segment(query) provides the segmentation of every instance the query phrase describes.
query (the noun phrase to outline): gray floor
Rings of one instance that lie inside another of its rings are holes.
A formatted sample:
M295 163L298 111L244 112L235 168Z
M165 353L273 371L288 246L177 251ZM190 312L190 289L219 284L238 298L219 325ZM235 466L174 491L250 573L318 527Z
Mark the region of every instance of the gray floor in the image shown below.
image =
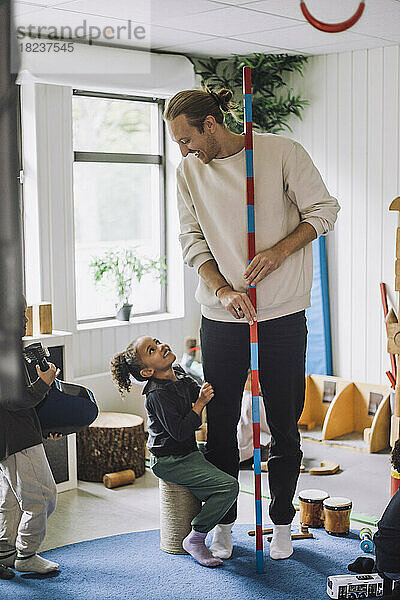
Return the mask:
M77 489L59 494L57 510L49 519L48 533L42 550L82 541L123 533L159 528L158 481L149 470L133 484L114 490L107 489L101 484L80 482ZM343 496L352 499L354 513L358 515L362 514L367 519L380 516L390 498L390 457L388 453L368 454L360 451L328 446L317 442L303 441L304 463L307 469L312 466L318 466L320 461L327 460L338 462L341 468L339 473L329 476L310 476L307 472L300 475L298 490L313 488L325 490L332 496ZM253 487L253 471L240 471L240 481L242 490L239 497L238 523L252 523L254 518L254 498L249 492ZM269 524L268 511L268 499L263 499L264 522ZM263 474L263 494L268 496L268 485L267 474ZM354 521L352 527L361 528L362 524ZM299 521L297 513L295 523Z

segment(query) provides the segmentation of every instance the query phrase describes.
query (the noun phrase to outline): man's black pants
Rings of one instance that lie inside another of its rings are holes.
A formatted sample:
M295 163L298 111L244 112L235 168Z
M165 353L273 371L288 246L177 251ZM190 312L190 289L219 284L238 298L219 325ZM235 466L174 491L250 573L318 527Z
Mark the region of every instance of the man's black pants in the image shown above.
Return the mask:
M259 359L259 379L266 410L266 414L271 433L271 442L268 472L271 501L269 511L272 522L276 524L290 524L295 514L292 502L297 483L302 455L297 423L303 409L305 388L305 357L307 333L305 313L301 311L290 315L258 323ZM204 377L214 388L215 396L207 406L207 418L208 428L206 458L216 466L237 478L239 470L239 454L237 440L237 426L240 416L242 395L250 363L249 327L247 323L218 322L202 317L201 332L201 342ZM237 518L237 506L236 502L220 522L231 523Z

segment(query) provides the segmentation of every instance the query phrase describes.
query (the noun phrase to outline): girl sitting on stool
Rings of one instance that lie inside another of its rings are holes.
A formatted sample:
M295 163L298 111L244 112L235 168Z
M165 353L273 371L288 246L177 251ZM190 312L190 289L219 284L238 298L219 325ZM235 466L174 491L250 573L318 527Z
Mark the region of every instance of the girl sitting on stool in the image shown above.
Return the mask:
M215 567L221 565L222 561L218 556L218 544L212 544L209 550L205 544L206 534L217 525L236 500L238 493L238 483L235 478L223 472L206 460L204 456L197 448L194 431L202 424L201 415L203 408L212 400L214 393L212 386L205 382L201 387L178 365L172 366L177 358L168 345L150 337L139 337L129 345L125 351L115 355L111 362L111 374L121 394L129 391L131 386L130 375L139 381L148 381L142 393L146 396L145 407L149 417L147 425L149 436L147 445L152 455L150 464L155 475L166 481L185 486L200 500L204 503L200 512L192 521L192 530L182 543L184 549L199 563L208 567Z

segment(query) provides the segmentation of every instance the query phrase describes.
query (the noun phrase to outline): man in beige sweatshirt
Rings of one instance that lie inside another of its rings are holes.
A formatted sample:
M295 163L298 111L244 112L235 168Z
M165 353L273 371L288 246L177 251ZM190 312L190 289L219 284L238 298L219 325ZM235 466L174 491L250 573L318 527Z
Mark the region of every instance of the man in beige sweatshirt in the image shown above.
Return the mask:
M305 309L309 306L312 281L312 240L333 229L339 207L337 200L330 196L313 162L302 146L293 140L276 135L254 133L254 158L256 255L249 265L247 257L246 179L244 137L225 128L223 112L230 111L232 94L228 89L217 93L199 90L186 90L175 95L169 102L164 115L172 138L179 145L183 158L177 170L178 204L181 230L180 239L185 263L195 268L200 276L195 297L202 307L201 341L204 376L213 386L215 397L207 407L208 436L206 457L216 466L237 478L239 459L236 430L240 414L240 404L250 362L249 325L258 320L260 384L271 434L271 442L268 472L271 500L269 511L274 528L269 555L275 559L287 558L293 551L289 527L295 513L292 502L296 487L302 455L297 423L304 405L306 336ZM231 528L236 518L236 503L215 528L211 550L215 556L228 559L232 552ZM250 301L247 291L249 284L257 284L257 314Z

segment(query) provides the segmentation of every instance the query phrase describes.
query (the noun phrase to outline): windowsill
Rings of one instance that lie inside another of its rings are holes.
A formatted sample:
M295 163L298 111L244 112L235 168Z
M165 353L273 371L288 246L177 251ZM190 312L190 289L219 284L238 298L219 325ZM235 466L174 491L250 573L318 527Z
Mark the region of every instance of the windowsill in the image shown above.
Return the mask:
M56 338L63 338L67 336L72 336L72 332L53 330L51 334L40 334L40 333L31 336L25 335L22 339L23 342L33 342L36 340L47 340L51 339L52 340Z
M86 331L90 330L114 327L129 326L137 324L150 323L169 320L183 319L183 315L180 315L167 312L168 313L162 313L150 315L145 315L137 317L133 317L130 321L120 321L115 319L79 324L77 326L77 331Z

